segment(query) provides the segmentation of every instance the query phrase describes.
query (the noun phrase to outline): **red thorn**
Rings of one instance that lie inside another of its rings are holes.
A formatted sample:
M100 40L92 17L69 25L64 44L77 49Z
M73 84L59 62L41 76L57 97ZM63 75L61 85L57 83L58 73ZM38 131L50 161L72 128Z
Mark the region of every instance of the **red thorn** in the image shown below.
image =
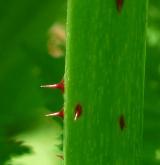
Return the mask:
M63 155L56 155L57 157L63 160L64 160L64 159Z
M49 88L60 89L64 94L64 80L60 81L62 82L56 84L42 85L39 87L44 88Z
M51 116L59 117L64 118L64 110L62 109L61 111L55 112L45 115L46 116L48 117Z
M77 104L75 110L75 115L74 120L77 120L80 116L82 112L82 108L80 104Z
M123 5L123 1L125 0L116 0L117 2L117 8L118 12L121 12Z

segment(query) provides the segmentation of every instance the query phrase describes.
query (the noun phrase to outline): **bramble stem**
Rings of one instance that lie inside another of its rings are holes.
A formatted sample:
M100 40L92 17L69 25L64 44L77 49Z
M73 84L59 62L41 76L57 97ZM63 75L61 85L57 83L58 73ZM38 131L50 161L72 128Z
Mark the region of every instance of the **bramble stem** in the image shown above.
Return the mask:
M64 108L65 112L64 125L64 165L139 165L141 158L142 135L143 101L144 79L144 75L146 32L146 14L147 4L146 0L136 0L130 1L124 0L123 4L117 4L121 1L109 0L68 0L68 7L67 42L67 49L65 75L65 103ZM82 113L76 121L74 119L75 108L79 104L82 108ZM117 5L123 5L117 7Z

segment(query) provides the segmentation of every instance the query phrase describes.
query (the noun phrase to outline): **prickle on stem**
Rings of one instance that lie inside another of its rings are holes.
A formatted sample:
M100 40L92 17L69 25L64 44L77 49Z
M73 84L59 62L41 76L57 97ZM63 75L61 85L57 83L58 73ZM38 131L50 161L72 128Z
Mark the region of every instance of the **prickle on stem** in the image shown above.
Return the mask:
M61 93L64 93L64 80L62 80L62 81L56 84L42 85L39 87L44 88L48 88L59 89L63 92Z
M57 157L63 160L64 160L64 159L63 155L56 155Z
M75 113L74 120L77 120L80 116L82 112L82 108L80 104L77 104L75 108Z
M57 112L54 112L46 115L44 115L48 117L52 116L55 117L53 116L58 117L64 118L64 109L61 110Z

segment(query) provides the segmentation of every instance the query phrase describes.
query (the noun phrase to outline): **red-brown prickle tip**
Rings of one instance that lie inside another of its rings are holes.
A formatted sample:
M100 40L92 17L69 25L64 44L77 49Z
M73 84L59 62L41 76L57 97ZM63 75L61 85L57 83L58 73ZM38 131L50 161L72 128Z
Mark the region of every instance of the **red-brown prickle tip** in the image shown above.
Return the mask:
M121 11L123 6L124 0L116 0L117 5L117 9L120 14Z
M75 108L75 114L74 119L75 121L81 116L82 112L82 108L80 104L77 104Z
M42 85L39 87L44 88L48 88L59 89L63 92L61 93L64 93L64 80L60 81L62 82L56 84Z
M64 118L64 109L61 110L57 112L54 112L46 115L44 116L51 117L49 116L58 117Z
M64 159L63 155L56 155L57 157L63 160L64 160Z

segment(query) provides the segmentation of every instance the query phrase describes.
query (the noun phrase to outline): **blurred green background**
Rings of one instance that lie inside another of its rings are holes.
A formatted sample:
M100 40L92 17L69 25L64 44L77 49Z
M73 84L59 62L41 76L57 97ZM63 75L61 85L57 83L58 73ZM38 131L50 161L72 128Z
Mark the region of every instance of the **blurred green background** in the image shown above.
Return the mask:
M61 154L62 126L62 121L57 119L56 121L43 116L50 111L58 111L63 105L63 97L60 91L54 90L56 91L40 89L40 84L45 84L58 82L62 79L64 72L64 56L56 59L49 55L47 45L49 37L48 32L55 22L65 23L66 17L66 0L47 0L43 1L35 0L30 1L26 0L8 0L4 1L0 0L0 58L1 56L0 65L0 84L1 88L0 97L0 165L6 164L7 165L30 165L34 164L45 165L57 164L61 163L61 159L56 156Z
M65 26L66 14L66 0L52 0L41 1L35 0L29 1L11 0L1 1L0 8L0 84L1 90L0 95L0 165L30 165L34 164L43 165L57 165L62 164L62 160L55 155L62 155L62 120L58 119L52 120L43 116L50 111L56 111L63 107L63 97L60 91L56 91L40 89L40 84L45 84L58 82L63 78L64 70L64 56L57 58L53 58L47 47L47 43L51 40L48 33L50 28L59 23ZM144 141L143 164L148 165L153 165L160 164L160 1L156 0L151 0L149 6L149 13L147 35L147 48L146 69L145 92L144 127ZM61 54L65 54L63 43L59 42Z

